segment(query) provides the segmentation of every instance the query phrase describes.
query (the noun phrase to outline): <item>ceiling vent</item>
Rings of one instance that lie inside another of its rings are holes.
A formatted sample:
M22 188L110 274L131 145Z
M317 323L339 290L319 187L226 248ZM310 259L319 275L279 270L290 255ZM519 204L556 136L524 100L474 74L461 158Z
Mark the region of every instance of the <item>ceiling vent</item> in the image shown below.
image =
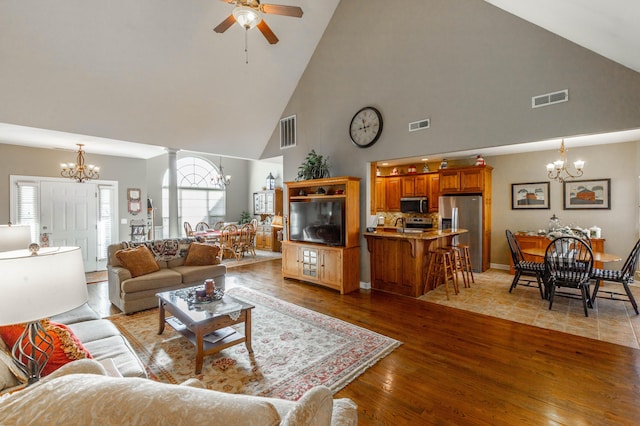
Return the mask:
M568 100L568 89L560 91L532 97L532 108L536 108L550 105L569 101Z
M428 128L430 127L430 119L427 118L422 120L409 123L409 132L412 132Z
M280 119L280 149L283 149L296 146L296 114Z

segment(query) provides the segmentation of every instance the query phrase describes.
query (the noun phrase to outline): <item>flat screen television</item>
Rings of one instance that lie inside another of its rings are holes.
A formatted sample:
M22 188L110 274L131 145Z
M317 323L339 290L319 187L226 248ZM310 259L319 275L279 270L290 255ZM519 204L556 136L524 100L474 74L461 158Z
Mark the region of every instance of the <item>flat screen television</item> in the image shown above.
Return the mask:
M293 241L320 243L329 245L340 246L344 245L345 217L345 207L344 200L339 199L337 200L328 200L294 201L290 202L289 221L290 234L289 238Z

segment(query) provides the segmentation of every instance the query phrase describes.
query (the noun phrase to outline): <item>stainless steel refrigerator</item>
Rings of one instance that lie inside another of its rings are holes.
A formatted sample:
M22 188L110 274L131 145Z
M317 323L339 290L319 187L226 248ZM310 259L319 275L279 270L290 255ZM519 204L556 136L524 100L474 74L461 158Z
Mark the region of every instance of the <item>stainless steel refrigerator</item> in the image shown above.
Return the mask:
M469 245L471 258L472 268L474 272L482 272L482 241L483 237L482 232L482 195L445 195L439 197L439 207L440 229L467 229L469 232L456 237L457 243Z

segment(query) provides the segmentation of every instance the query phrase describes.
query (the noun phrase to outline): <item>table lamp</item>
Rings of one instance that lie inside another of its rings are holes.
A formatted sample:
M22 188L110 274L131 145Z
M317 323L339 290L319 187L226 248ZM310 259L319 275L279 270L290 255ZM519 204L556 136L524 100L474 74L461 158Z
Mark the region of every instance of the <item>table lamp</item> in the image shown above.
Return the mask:
M0 252L13 250L24 249L28 248L31 242L31 228L27 225L14 225L11 224L7 225L0 225Z
M54 348L53 339L42 326L40 320L68 311L81 305L88 300L88 296L82 256L80 247L50 247L34 252L26 249L0 252L0 274L2 278L0 304L0 325L10 325L27 323L24 331L12 348L13 362L27 375L29 384L36 383Z

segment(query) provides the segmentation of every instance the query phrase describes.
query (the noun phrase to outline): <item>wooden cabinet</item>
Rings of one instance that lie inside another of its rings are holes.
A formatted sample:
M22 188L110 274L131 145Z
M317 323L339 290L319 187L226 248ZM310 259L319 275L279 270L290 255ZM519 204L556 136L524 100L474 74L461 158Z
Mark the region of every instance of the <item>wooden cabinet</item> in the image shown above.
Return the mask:
M429 207L428 212L438 212L439 204L438 206L439 198L439 173L433 173L428 175L427 174L429 183L428 184L429 191L428 192L428 201Z
M269 191L258 191L253 194L254 200L254 215L270 215L281 214L283 210L283 195L282 190L271 190Z
M282 259L283 274L284 278L292 278L315 283L338 290L343 294L359 289L360 255L359 247L346 248L323 246L315 244L303 244L286 240L282 245L283 261Z
M256 249L267 250L272 250L273 244L272 227L269 225L258 225L256 231L256 239L255 241Z
M359 205L360 201L359 178L353 177L338 177L295 182L286 182L286 194L288 207L291 202L313 202L318 199L327 200L344 200L344 246L332 246L316 243L296 241L282 241L282 272L284 278L291 278L314 283L338 290L343 294L359 289L360 283L360 222ZM401 184L398 179L398 191ZM324 193L319 193L321 187ZM286 235L291 235L289 229Z
M545 236L529 235L515 234L515 237L519 244L522 250L533 248L540 249L545 249L551 241ZM605 239L591 239L592 249L595 252L604 252L604 247ZM525 260L541 262L542 258L524 254ZM599 268L603 268L604 266L602 262L594 262L594 267ZM515 271L513 268L513 261L510 260L510 273L514 275ZM509 252L509 258L511 259L511 255Z
M485 191L485 188L491 186L491 172L492 168L488 166L479 167L476 166L467 168L445 169L439 171L440 194L473 193L481 193Z
M400 178L402 183L401 197L422 196L428 196L428 182L427 175L422 174L420 175L415 175L403 176Z
M402 196L402 182L400 177L386 177L385 191L386 207L388 212L400 212L400 199Z
M375 197L374 206L374 212L383 212L387 211L386 196L386 183L385 178L379 177L375 179L375 188L374 199Z

